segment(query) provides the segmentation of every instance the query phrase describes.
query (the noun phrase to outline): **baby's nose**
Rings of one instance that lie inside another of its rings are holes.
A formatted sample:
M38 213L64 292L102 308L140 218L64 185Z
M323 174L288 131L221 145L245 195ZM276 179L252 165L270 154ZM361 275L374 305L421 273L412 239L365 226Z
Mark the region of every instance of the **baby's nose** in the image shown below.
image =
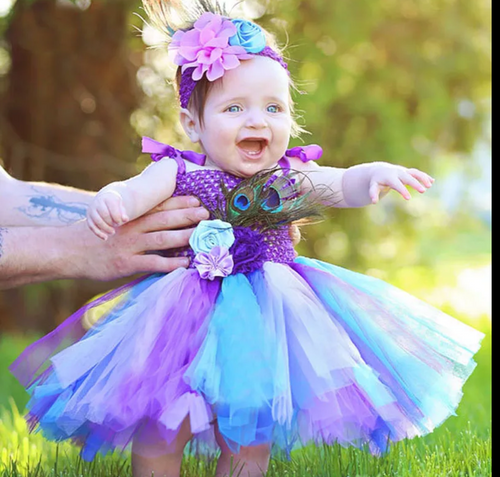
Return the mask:
M250 111L247 117L246 126L252 128L266 128L268 125L267 120L264 113L260 111Z

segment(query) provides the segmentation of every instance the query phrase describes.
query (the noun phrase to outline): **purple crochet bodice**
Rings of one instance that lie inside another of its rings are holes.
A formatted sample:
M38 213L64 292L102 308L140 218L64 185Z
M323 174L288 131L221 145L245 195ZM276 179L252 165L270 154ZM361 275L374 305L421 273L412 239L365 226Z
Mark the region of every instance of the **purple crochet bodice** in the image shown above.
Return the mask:
M177 184L173 196L178 196L189 195L196 196L210 209L215 209L217 205L223 202L223 194L221 188L221 180L228 189L232 189L242 181L242 179L223 171L206 169L201 169L187 172L180 171L177 176ZM266 261L285 263L291 263L295 258L295 254L292 242L289 233L289 226L284 226L278 229L274 229L263 232L263 241L265 244L264 256ZM189 247L169 252L168 256L189 256L192 260L194 257L194 251Z

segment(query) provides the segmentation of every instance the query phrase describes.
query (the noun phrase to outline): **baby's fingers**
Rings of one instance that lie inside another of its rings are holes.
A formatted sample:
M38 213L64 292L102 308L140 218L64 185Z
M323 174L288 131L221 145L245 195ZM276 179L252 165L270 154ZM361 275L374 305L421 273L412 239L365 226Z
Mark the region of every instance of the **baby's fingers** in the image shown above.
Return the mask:
M101 199L103 204L107 210L103 210L101 214L105 220L109 225L116 225L120 226L129 221L123 202L121 195L112 190L108 190L101 194L103 194Z
M411 187L421 193L423 193L426 191L426 187L423 186L421 182L408 173L403 175L400 179L403 184Z
M398 192L405 200L409 200L411 198L410 194L401 180L397 177L391 178L383 182L374 181L370 187L369 192L372 203L376 204L378 202L381 192L387 192L388 189L392 189Z
M125 224L129 220L124 207L121 202L111 201L107 204L110 217L113 223L119 226Z
M113 227L106 223L106 222L103 218L98 210L94 209L89 211L87 219L89 226L94 232L97 236L105 240L107 239L109 235L113 235L115 232Z
M416 179L421 183L427 188L431 187L435 180L431 176L426 173L414 168L410 168L412 169L408 169L408 173Z
M87 217L87 222L88 226L93 233L98 237L103 240L107 240L108 236L107 234L101 231L89 214Z

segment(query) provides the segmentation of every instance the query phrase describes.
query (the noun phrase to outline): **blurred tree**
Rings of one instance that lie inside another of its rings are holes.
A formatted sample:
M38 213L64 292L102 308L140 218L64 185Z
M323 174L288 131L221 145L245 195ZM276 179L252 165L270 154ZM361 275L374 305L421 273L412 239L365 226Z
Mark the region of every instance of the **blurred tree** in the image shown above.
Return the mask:
M131 2L124 0L117 2L94 2L88 8L82 9L70 3L53 0L18 0L13 7L5 34L11 61L3 96L0 120L2 157L6 166L16 178L60 183L95 191L107 183L136 173L137 138L130 124L130 115L139 105L140 95L135 76L137 67L132 61L128 43L132 33L130 19ZM9 317L22 327L33 326L47 330L54 326L54 317L59 320L68 315L86 300L109 285L86 283L38 285L4 293L1 299Z
M133 169L128 165L135 162L136 156L129 116L138 105L139 96L135 78L136 66L131 63L127 43L130 33L129 14L130 2L95 2L86 10L54 0L20 1L15 4L5 36L11 55L11 64L3 103L2 126L2 148L6 165L17 178L61 182L88 189L95 189L118 177L126 177Z
M444 155L456 154L461 160L461 167L466 167L472 150L483 130L491 96L491 5L485 0L472 4L466 0L361 0L354 2L323 0L282 0L278 2L267 2L269 7L265 23L278 33L282 41L287 44L291 70L301 90L308 94L298 96L297 102L313 141L322 145L325 151L324 162L333 166L346 167L354 164L381 160L423 169L432 175L437 170L434 162ZM404 257L413 257L414 234L422 225L421 221L415 223L404 200L399 200L382 228L368 219L368 210L346 210L333 212L335 219L306 230L308 240L302 243L302 252L320 254L323 259L364 270L368 263L374 264L374 240L382 244L389 235L397 245L394 251L398 267L405 263Z

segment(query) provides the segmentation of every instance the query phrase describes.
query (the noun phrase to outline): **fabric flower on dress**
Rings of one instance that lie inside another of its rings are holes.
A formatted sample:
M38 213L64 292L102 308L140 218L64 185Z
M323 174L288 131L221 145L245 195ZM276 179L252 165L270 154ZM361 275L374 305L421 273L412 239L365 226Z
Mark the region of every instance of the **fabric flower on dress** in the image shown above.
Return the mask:
M259 231L253 230L247 227L234 227L235 242L231 248L234 264L234 273L248 273L261 268L266 260L266 244L264 240L264 236Z
M242 19L233 19L232 22L236 27L237 31L235 35L229 38L229 44L233 46L243 46L247 52L255 54L260 53L266 46L266 37L261 27L255 23Z
M189 244L195 253L210 253L213 248L217 246L229 249L234 243L235 239L232 226L228 223L218 219L214 220L207 220L201 221L195 229L189 240Z
M207 279L211 281L218 277L226 277L232 273L234 265L233 258L226 247L214 246L209 253L201 252L196 255L193 261L194 265L198 271L202 279Z
M236 68L240 64L240 60L250 59L253 57L241 46L233 46L229 44L229 39L237 34L237 28L232 21L216 14L205 12L196 22L191 30L185 31L178 30L173 36L169 51L173 57L174 63L182 67L183 72L188 68L193 68L192 79L197 82L206 74L208 81L214 81L223 76L225 71Z

